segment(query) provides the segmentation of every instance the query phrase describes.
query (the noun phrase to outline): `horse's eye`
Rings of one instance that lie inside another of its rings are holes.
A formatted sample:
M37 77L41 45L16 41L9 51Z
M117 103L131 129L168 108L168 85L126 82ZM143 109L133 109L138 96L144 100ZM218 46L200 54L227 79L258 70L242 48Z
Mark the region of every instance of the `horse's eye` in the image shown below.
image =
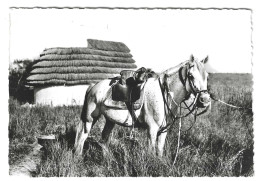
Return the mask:
M193 76L190 72L188 75L189 78L193 78Z

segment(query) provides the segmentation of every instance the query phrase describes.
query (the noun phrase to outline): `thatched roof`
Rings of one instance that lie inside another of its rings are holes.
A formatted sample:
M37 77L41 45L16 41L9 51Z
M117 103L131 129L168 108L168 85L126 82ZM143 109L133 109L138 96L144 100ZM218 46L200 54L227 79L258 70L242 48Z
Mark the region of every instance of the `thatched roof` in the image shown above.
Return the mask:
M121 70L126 69L135 69L136 67L135 62L132 58L129 48L124 44L120 42L105 41L89 39L88 42L88 47L79 47L67 48L59 47L46 49L41 53L39 58L36 59L31 71L27 79L27 84L32 86L51 85L65 85L86 84L95 83L99 81L107 78L111 78L117 75Z

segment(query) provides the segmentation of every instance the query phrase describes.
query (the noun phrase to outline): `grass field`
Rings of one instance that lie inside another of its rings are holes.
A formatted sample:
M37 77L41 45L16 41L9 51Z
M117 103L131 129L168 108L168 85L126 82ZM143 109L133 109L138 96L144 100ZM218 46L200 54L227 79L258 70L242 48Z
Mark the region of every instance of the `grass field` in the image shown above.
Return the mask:
M136 130L136 140L127 139L131 129L118 126L117 125L113 131L108 151L104 152L98 143L101 134L102 122L95 126L85 144L83 158L74 157L72 150L75 134L73 129L80 119L81 106L67 107L52 107L44 106L28 108L21 107L19 103L10 97L9 102L9 165L14 164L28 153L29 149L28 144L35 142L35 137L40 134L53 134L58 135L59 140L51 145L47 151L39 168L37 175L40 177L56 177L79 176L83 177L108 176L114 177L123 176L150 176L179 177L186 176L190 177L195 176L254 176L253 159L253 114L251 110L231 108L217 102L212 101L212 108L211 112L198 117L196 122L190 131L182 133L179 153L176 164L172 165L176 153L177 137L177 125L169 131L165 147L165 153L163 158L159 158L150 153L147 148L146 133L142 130ZM249 74L210 74L209 81L209 87L216 97L228 103L244 107L252 107L252 76ZM191 126L193 122L193 117L188 117L183 120L183 131Z

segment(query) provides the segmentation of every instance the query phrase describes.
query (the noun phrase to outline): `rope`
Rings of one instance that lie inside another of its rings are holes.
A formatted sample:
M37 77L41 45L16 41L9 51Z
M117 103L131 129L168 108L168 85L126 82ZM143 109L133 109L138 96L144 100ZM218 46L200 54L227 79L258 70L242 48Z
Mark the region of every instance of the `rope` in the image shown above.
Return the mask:
M219 100L217 100L217 101L226 105L230 107L241 109L253 109L251 108L241 107L229 104L223 101Z
M178 140L177 145L176 152L173 164L172 165L173 168L176 162L179 151L180 142L181 130L181 117L179 120L179 125L178 136ZM181 113L181 107L180 109L180 115Z
M167 131L168 127L172 126L175 122L176 119L180 119L186 117L191 114L193 114L191 113L195 110L195 106L194 106L191 111L190 110L187 114L180 116L174 116L176 117L172 118L172 122L169 122L165 125L167 126L162 127L161 125L159 132L158 130L157 136L158 136L162 133L165 133ZM167 109L169 109L168 106L168 104L165 105L167 105ZM172 113L171 110L167 110L171 112L169 113ZM181 108L180 106L179 108Z
M198 115L197 112L198 109L196 108L194 116L194 122L192 124L187 130L183 131L182 131L185 135L190 129L191 131L191 128L195 125L197 118Z
M129 102L130 106L130 109L132 110L129 110L132 118L132 128L130 134L130 139L133 139L135 136L134 132L135 124L136 120L137 122L137 118L134 111L134 108L132 100L132 93L133 87L131 87L130 92L130 96L129 94L130 100L130 104ZM135 73L136 75L136 72Z
M252 110L252 108L243 107L237 106L231 104L225 103L227 102L222 101L219 99L214 98L212 94L210 94L210 96L213 100L221 103L233 108L239 109L243 109ZM245 124L249 135L253 140L253 136L249 130L248 123L246 119L245 120Z
M158 137L161 133L165 133L169 127L173 125L174 124L176 119L178 119L186 117L191 114L192 114L196 107L196 101L198 97L198 93L196 96L192 104L191 105L193 106L187 106L185 103L186 107L185 109L188 109L189 111L187 114L183 115L182 116L180 112L180 116L177 116L173 113L168 104L168 102L165 97L164 94L165 90L168 90L163 88L165 87L163 87L161 82L160 79L158 79L161 90L164 103L167 109L170 114L172 121L167 123L166 126L161 126L158 132L157 131L157 135ZM180 103L181 104L176 106L181 109L182 108L181 103L185 101L185 99ZM174 102L175 102L172 98L171 100ZM189 108L192 107L192 109Z
M219 102L228 106L231 107L239 109L248 109L252 110L252 108L242 107L233 105L220 100L221 99L218 99L214 98L212 94L210 94L210 97L215 101Z

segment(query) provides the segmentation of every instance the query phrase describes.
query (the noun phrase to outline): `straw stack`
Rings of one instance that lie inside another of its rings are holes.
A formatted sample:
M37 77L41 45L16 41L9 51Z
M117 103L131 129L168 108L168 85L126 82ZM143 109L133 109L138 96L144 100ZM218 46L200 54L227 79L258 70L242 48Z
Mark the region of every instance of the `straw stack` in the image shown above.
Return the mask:
M46 49L41 53L39 58L36 60L32 70L29 75L27 79L27 84L31 86L52 85L69 85L86 84L95 83L102 80L107 78L111 78L117 75L121 70L126 69L135 69L136 66L129 49L124 43L118 42L96 40L92 39L88 39L88 47L79 47L67 48L59 47Z

